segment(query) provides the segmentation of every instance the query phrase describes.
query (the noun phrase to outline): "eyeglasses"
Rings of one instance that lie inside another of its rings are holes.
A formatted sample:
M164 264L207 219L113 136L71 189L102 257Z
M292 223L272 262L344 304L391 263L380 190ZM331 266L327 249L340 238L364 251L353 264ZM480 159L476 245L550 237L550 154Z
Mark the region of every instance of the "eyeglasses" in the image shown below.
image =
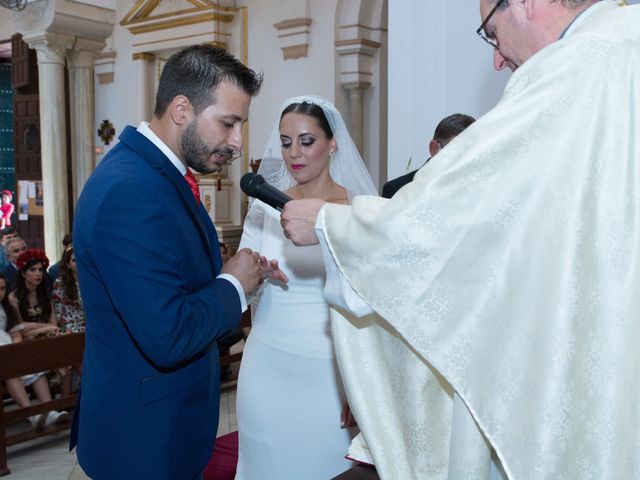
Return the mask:
M496 37L491 37L486 33L485 28L489 21L504 1L505 0L498 0L493 8L489 13L480 26L475 32L486 42L494 48L497 49L500 45Z

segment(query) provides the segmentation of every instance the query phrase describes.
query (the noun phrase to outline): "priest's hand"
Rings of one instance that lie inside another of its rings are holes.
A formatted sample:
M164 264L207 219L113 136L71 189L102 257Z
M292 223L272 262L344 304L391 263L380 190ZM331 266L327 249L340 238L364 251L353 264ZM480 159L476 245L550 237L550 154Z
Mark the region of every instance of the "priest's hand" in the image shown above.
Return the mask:
M285 237L289 239L297 246L305 246L314 245L319 243L315 230L316 219L319 212L326 202L319 199L288 200L283 209L281 216L281 224L283 228Z

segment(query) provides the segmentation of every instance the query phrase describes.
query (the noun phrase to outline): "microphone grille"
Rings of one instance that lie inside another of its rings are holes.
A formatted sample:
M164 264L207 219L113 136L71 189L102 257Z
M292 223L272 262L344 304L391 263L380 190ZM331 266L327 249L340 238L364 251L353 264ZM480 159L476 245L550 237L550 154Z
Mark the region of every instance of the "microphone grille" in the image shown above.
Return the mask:
M256 187L261 184L265 182L264 178L260 175L252 172L248 172L240 178L240 186L242 191L249 196L253 196Z

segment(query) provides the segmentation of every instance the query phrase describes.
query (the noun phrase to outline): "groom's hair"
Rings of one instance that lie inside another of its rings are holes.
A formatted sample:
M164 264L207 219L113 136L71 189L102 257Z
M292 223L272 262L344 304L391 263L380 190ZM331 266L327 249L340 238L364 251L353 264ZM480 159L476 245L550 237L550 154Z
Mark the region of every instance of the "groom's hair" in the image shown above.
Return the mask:
M229 81L251 96L258 95L261 86L263 77L247 67L234 57L221 48L206 44L189 46L172 55L167 61L162 71L156 96L156 102L154 116L160 119L165 113L167 108L176 96L183 95L189 99L197 115L216 101L215 94L216 87L224 80Z

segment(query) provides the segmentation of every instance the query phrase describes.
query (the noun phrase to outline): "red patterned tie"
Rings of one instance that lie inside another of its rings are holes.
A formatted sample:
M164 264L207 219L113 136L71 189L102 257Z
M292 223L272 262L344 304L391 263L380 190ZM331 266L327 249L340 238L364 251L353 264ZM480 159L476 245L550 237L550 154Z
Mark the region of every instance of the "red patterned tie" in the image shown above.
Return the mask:
M187 168L187 172L184 177L188 184L195 198L198 205L200 204L200 195L199 190L198 183L195 177L192 172L188 169Z

